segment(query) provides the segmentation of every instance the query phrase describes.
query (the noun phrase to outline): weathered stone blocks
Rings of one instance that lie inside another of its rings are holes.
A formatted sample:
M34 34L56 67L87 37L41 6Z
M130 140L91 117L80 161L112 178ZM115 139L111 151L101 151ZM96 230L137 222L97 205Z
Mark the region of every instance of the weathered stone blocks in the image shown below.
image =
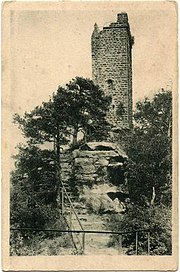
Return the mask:
M131 36L130 29L128 21L128 17L126 13L120 13L117 17L117 22L113 23L105 27L100 31L96 24L93 32L91 41L92 47L92 68L93 80L104 90L106 94L109 94L113 96L113 101L112 106L113 110L110 110L108 117L109 121L116 126L126 128L130 128L132 125L132 71L131 56L131 52L133 37ZM124 103L123 104L124 112L120 119L117 113L117 109L120 102ZM112 82L109 85L109 79Z
M78 188L82 190L85 185L91 187L99 184L109 183L108 169L112 172L112 167L117 172L117 168L121 171L124 162L127 158L126 154L120 148L116 147L113 143L99 142L94 142L96 143L90 142L92 143L87 144L88 150L74 150L70 156L62 155L61 171L62 175L62 179L68 186L68 180L73 178ZM103 145L105 150L102 150ZM101 150L97 150L100 148Z

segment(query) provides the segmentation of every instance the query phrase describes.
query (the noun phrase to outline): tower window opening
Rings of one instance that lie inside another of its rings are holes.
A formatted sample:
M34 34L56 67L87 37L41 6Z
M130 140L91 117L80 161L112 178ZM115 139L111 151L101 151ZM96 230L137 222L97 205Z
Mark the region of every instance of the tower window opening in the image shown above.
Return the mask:
M124 104L121 102L119 102L118 106L117 104L116 114L118 117L123 118L124 118L125 112L126 114Z
M108 88L113 88L113 80L109 79L107 80Z
M111 112L115 113L116 107L116 105L114 99L112 97L111 108Z

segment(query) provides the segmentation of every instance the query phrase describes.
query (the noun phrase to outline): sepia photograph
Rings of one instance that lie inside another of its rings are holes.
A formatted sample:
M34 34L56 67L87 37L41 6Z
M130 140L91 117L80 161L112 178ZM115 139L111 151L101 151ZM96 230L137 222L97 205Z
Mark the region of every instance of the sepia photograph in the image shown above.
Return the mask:
M177 268L177 246L178 242L177 229L177 91L177 2L159 1L123 2L119 1L51 2L30 2L4 2L2 9L3 73L2 79L3 93L2 97L3 117L2 123L3 176L2 188L3 214L3 262L7 270L32 270L89 269L143 269L153 269L172 270ZM68 260L72 261L60 265L59 260ZM55 257L54 262L48 263L48 257Z

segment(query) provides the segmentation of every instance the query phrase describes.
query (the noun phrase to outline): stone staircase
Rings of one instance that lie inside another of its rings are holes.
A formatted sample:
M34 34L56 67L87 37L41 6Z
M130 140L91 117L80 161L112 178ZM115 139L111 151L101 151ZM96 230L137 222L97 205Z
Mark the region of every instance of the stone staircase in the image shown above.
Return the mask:
M61 177L68 193L73 191L72 188L72 181L76 180L76 185L81 193L82 188L86 187L91 188L95 185L100 185L105 183L111 178L117 176L117 170L122 174L120 179L123 185L124 180L123 171L123 164L127 157L121 147L109 142L88 142L79 148L72 151L65 148L61 155ZM74 212L70 212L70 208L68 201L62 205L66 204L63 214L68 222L70 230L82 230L81 226L82 224L84 230L103 231L107 231L106 224L106 215L101 216L93 213L90 214L86 208L78 198L76 199L72 199L73 206L81 223L79 224ZM85 254L107 254L114 255L119 253L117 248L107 247L110 239L110 234L89 234L89 233L85 235ZM72 234L75 244L77 244L80 252L82 248L81 246L83 234L77 234ZM110 175L114 169L115 175ZM71 182L71 188L68 188ZM58 202L61 203L61 197Z
M108 246L108 243L110 239L110 234L105 234L99 233L101 234L91 233L86 233L85 236L85 249L84 254L87 255L115 255L122 254L118 248ZM76 203L74 200L73 205L75 210L84 230L101 231L107 231L106 224L106 215L100 216L102 215L92 214L94 213L89 214L87 209L84 205L76 201ZM70 205L69 207L66 203L65 215L71 229L72 230L81 230L80 224L79 224L77 219L74 213L70 213ZM82 244L83 234L81 233L75 233L77 234L73 234L74 242L76 243L77 247L82 248Z

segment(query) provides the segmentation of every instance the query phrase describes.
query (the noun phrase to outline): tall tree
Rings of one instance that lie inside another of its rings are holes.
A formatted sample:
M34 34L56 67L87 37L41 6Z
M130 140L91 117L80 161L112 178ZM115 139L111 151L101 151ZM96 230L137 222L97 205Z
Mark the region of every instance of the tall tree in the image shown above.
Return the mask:
M29 205L29 217L42 205L46 205L46 201L51 201L56 207L57 201L58 191L61 181L60 156L60 149L61 145L70 142L70 135L73 134L73 144L77 143L77 134L79 129L84 129L87 139L99 139L107 135L108 129L107 130L106 112L110 103L110 97L105 96L103 92L90 80L77 77L64 87L59 87L56 93L54 93L48 102L44 102L39 106L35 107L30 113L25 112L23 118L16 113L13 120L20 128L24 136L27 140L28 146L20 147L18 156L16 158L16 169L12 176L13 190L12 202L14 206L14 211L18 200L18 191L22 198L21 202L25 201L24 205L27 209ZM54 143L54 150L42 150L41 145L47 142ZM29 192L34 192L34 196L30 197ZM30 202L26 202L26 197L31 198ZM36 205L38 202L38 208Z
M110 224L110 228L115 231L132 231L140 229L150 229L150 255L163 255L172 254L172 243L171 239L172 225L171 200L172 194L172 179L171 181L172 172L172 92L161 89L151 100L146 98L142 101L137 103L134 115L134 129L130 132L125 131L121 133L125 138L125 146L128 157L126 168L127 185L131 201L126 203L127 208L124 214L111 216ZM135 239L134 234L130 235L126 235L123 240L123 244L127 249L125 254L135 254ZM138 254L147 254L147 233L139 233L138 240Z
M25 137L27 137L31 143L42 143L46 141L51 142L56 141L57 151L59 153L59 145L65 141L68 135L73 134L73 142L77 143L77 134L79 129L83 129L87 138L90 139L103 139L108 132L109 126L106 119L106 114L111 101L110 97L106 96L100 88L94 84L92 80L79 77L77 77L68 83L65 88L59 87L56 93L55 92L49 102L43 102L42 105L37 107L29 113L26 112L22 118L17 113L14 118L14 122L19 125Z
M79 129L83 129L85 134L86 140L101 140L106 138L110 127L106 119L106 115L111 101L111 96L106 96L102 90L89 79L85 79L80 77L77 77L70 82L70 83L66 85L66 99L65 103L69 106L67 108L68 118L68 126L72 128L73 132L73 144L77 144L77 134ZM53 98L56 99L56 97Z
M136 111L134 115L135 121L135 125L132 136L130 138L129 147L127 148L127 152L130 159L127 166L127 172L128 186L133 200L142 203L150 204L163 202L171 204L171 187L172 165L172 152L171 148L172 144L172 135L171 131L172 127L172 95L170 91L162 90L156 94L152 100L146 98L143 102L138 102L136 106Z

